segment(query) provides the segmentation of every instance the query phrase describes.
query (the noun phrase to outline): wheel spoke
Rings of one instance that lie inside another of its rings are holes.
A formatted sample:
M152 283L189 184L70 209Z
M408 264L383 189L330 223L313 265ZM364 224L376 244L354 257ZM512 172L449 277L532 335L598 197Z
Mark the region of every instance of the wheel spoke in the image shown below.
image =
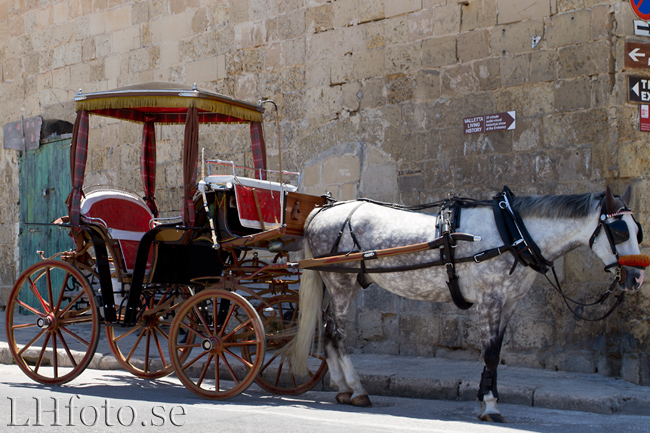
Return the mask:
M152 328L151 332L154 338L155 343L163 365L164 366L168 365L165 358L162 347L157 335L156 330L158 328Z
M143 335L145 331L144 329L140 329L140 333L137 338L136 341L130 351L128 355L125 359L128 361L130 360L133 355L139 344L142 339Z
M25 345L23 347L19 352L18 350L18 355L21 356L24 351L31 347L31 345L37 341L47 330L45 329L41 329L39 333L29 342Z
M28 280L28 284L30 289L33 294L38 300L42 307L45 313L45 314L49 314L50 310L47 304L43 298L42 297L35 284L32 280L30 277Z
M53 311L57 311L60 309L63 298L64 297L65 289L67 286L67 284L71 275L68 273L66 273L64 279L63 283L62 283L56 305Z
M78 366L77 365L76 361L63 337L62 333L58 330L56 330L58 336L73 366L74 367Z
M235 373L225 356L225 353L222 353L220 356L224 364L230 373L231 376L236 384L239 384L240 380L237 377ZM226 352L234 356L232 353L233 352L225 351Z
M209 354L209 352L205 352L205 351L198 355L191 361L190 361L186 364L182 366L183 370L185 370L191 366L201 358L207 354Z
M206 334L210 335L210 328L205 318L195 304L193 310L198 317L201 323L197 323L194 319L188 316L188 318L190 321L198 326L202 325L204 330L207 331Z
M137 331L138 331L139 328L135 327L133 327L127 331L119 336L118 337L114 337L112 341L117 342L128 336Z
M196 384L200 387L206 375L210 365L211 360L213 359L213 355L210 353L207 360L204 365Z
M224 348L224 352L229 354L230 355L238 361L250 369L251 368L253 364L226 348ZM225 360L225 355L224 357L224 362Z
M60 329L61 329L77 340L83 344L88 347L90 346L90 342L87 341L80 336L70 330L66 327L65 326L61 326Z
M42 348L39 355L37 362L34 369L34 372L38 373L38 369L39 369L43 359L50 337L50 332L46 333L46 337Z
M231 303L228 313L226 316L225 320L224 320L221 328L217 334L217 325L216 320L214 326L214 331L219 337L223 337L222 336L231 317L234 311L235 305L234 303ZM214 298L213 301L214 303Z
M18 304L22 307L37 315L41 317L44 317L48 314L39 311L35 309L29 305L20 300L17 299L16 302Z

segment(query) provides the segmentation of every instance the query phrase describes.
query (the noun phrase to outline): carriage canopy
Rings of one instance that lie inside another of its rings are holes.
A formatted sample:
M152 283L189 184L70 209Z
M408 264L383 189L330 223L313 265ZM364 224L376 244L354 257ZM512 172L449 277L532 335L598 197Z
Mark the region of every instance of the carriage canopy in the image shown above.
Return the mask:
M143 124L140 166L145 201L154 215L159 215L154 196L155 191L156 159L155 124L185 124L183 148L183 194L182 213L184 226L194 226L194 218L192 197L196 189L199 127L199 123L250 123L251 142L254 164L257 178L265 178L266 160L265 144L262 131L262 116L263 110L260 106L237 100L215 93L176 83L151 82L105 91L79 94L75 97L77 116L73 131L70 159L72 190L67 201L71 224L80 225L80 203L87 157L89 121L90 114L126 120Z

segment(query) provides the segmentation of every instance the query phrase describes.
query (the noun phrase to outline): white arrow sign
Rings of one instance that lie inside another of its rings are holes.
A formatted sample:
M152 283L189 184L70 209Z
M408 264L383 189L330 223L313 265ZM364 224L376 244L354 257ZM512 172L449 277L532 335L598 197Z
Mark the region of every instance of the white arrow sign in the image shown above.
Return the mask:
M635 95L640 96L639 91L639 83L637 82L632 88L632 90L637 94Z
M631 59L635 62L636 62L640 61L637 59L639 58L645 57L645 54L640 52L640 48L636 48L633 50L628 54Z

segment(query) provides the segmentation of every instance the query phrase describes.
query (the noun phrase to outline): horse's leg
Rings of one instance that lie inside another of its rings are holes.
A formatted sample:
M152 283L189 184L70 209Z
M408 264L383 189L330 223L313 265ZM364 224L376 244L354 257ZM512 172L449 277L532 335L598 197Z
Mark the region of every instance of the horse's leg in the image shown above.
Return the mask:
M367 394L361 383L360 379L354 368L348 355L345 340L345 320L352 301L359 289L359 285L346 278L339 277L337 282L329 281L327 285L329 294L329 304L324 319L324 343L330 375L331 383L339 390L336 398L339 403L350 404L357 406L372 406Z
M479 316L485 322L484 335L483 357L485 366L481 378L478 394L478 400L482 403L478 416L482 421L505 422L497 407L499 397L497 389L497 370L500 359L500 353L507 324L513 313L516 302L503 302L499 296L493 296L479 304Z

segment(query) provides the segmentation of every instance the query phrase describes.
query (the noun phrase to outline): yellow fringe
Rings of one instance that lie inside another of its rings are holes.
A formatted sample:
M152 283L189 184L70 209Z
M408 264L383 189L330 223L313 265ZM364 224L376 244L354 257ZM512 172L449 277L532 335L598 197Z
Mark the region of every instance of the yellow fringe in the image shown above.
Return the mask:
M77 101L76 106L77 112L84 110L91 111L105 109L117 109L140 108L146 107L159 108L167 107L174 108L182 108L194 106L201 110L232 116L245 120L253 122L262 122L262 113L256 110L226 102L209 99L191 97L173 96L152 96L146 95L138 96L135 95L131 96L104 98L93 98L85 100Z

